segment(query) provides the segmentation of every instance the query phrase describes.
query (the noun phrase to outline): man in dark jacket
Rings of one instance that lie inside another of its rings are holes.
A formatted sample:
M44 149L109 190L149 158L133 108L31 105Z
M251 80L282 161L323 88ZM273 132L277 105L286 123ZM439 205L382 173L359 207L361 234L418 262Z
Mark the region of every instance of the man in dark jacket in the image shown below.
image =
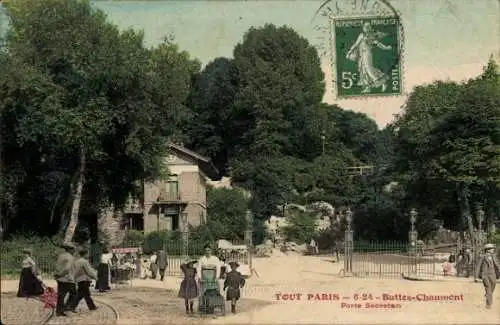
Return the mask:
M240 265L236 262L230 262L231 271L227 273L224 283L224 290L228 289L227 290L226 295L226 300L231 302L231 312L236 314L236 304L240 297L240 290L245 284L245 280L241 274L241 273L236 270Z
M163 281L164 280L165 272L165 271L168 266L168 258L166 253L164 250L160 250L157 255L157 264L159 271L160 276L160 280Z
M493 300L493 295L496 285L496 280L500 278L500 264L497 259L495 255L495 248L494 244L486 244L484 248L485 250L485 254L481 259L476 270L476 279L482 279L483 284L485 289L486 307L487 309L491 309L491 307Z
M57 290L58 296L56 310L56 316L67 316L64 311L68 310L69 303L75 299L76 295L76 286L74 276L75 267L74 262L74 256L75 246L71 243L66 243L62 245L65 251L59 255L56 264L55 278L57 283ZM69 293L68 303L65 306L65 296Z
M70 302L69 309L74 312L76 311L76 308L81 300L85 299L87 306L89 310L93 310L97 309L95 304L91 297L90 292L90 287L91 281L97 279L97 271L92 268L87 258L88 251L85 249L81 249L79 252L79 258L75 262L75 279L78 288L76 297Z

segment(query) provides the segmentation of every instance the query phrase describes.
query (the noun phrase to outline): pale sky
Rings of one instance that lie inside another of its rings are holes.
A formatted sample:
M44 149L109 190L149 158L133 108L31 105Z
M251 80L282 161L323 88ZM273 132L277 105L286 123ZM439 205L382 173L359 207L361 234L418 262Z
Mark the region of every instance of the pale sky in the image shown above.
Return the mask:
M231 57L234 46L241 41L244 33L252 26L259 27L267 23L290 26L313 43L317 43L321 34L313 28L319 21L311 22L313 15L323 0L247 0L205 1L186 0L182 1L94 1L95 5L107 13L111 21L121 28L131 27L144 30L147 45L154 45L160 42L165 35L173 34L180 47L205 64L218 57ZM443 80L448 79L459 81L478 75L492 53L500 58L500 0L391 0L392 6L400 12L405 35L404 48L404 85L406 93L416 85L439 79ZM334 100L331 89L327 89L324 101L328 103L335 103L343 108L366 113L381 126L386 125L400 109L405 100L405 96L365 99ZM329 63L324 61L323 68L328 79L331 74Z

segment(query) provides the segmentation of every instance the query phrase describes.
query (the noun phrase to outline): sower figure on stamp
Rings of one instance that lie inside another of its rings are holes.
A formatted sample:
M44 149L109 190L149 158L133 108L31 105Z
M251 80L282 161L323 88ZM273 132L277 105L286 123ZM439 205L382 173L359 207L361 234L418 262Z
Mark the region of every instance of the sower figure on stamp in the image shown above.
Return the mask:
M496 280L500 278L500 264L494 254L495 250L494 244L486 244L484 248L485 252L479 263L476 271L476 281L478 281L477 279L482 279L485 290L486 304L486 308L490 309L493 301L493 295L495 288L496 284Z
M87 258L88 251L82 248L79 252L79 258L75 262L75 280L78 286L77 293L76 297L70 303L69 308L72 312L76 312L76 308L81 300L85 299L87 306L89 310L93 310L97 309L95 304L90 295L90 288L91 280L97 279L97 271L92 268Z
M359 77L358 86L363 87L362 93L369 93L372 88L382 87L382 92L385 92L387 86L388 76L378 69L375 66L373 62L373 47L375 46L386 51L393 48L389 45L385 45L380 42L380 40L385 34L380 32L374 31L370 23L366 22L362 25L362 30L354 44L352 45L347 53L346 58L352 61L356 61L358 65L358 69Z
M76 286L74 277L75 267L73 254L75 250L75 246L69 242L62 245L65 251L59 255L56 264L56 269L55 278L57 282L57 292L58 294L56 310L56 316L67 316L65 313L70 302L74 300L76 296ZM65 297L69 292L68 304L65 304Z
M241 274L237 269L240 265L236 262L230 262L231 271L227 273L224 283L224 291L227 287L226 296L226 300L231 302L231 312L234 313L236 312L236 304L240 297L240 290L245 284L245 280Z

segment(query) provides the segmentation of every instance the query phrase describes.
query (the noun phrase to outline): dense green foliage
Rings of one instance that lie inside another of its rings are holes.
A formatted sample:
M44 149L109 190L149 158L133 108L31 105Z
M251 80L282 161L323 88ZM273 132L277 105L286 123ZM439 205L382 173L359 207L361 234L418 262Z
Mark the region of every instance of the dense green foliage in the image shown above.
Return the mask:
M0 107L2 115L2 172L6 177L2 204L3 226L9 229L38 228L46 232L50 229L64 229L69 216L68 207L74 200L73 193L77 180L83 182L83 212L111 203L118 207L136 190L135 185L138 180L158 177L162 172L161 156L165 155L167 140L180 136L180 126L191 115L184 103L189 93L192 77L199 69L199 64L172 44L163 44L151 49L143 47L143 33L130 30L119 32L115 26L110 24L102 12L91 8L88 2L54 0L34 3L19 0L8 3L12 19L12 29L7 43L8 51L0 54Z
M316 224L316 220L315 216L307 213L299 212L295 212L288 216L288 224L280 230L284 236L285 240L294 242L299 243L309 243L311 239L317 236Z
M306 39L287 26L268 25L251 28L234 48L233 58L217 58L200 70L200 64L172 43L166 42L149 49L144 46L142 32L130 30L120 31L86 1L68 0L49 0L43 1L11 0L8 5L13 25L4 51L0 52L1 171L3 176L1 201L3 234L32 231L47 235L64 232L77 198L74 194L78 184L83 186L82 204L76 211L82 223L96 223L85 217L104 205L121 206L130 195L137 195L136 181L157 178L164 174L162 162L168 141L179 140L191 149L211 158L224 175L232 177L233 184L250 191L250 200L240 190L212 189L208 192L208 222L192 231L192 240L200 243L221 238L241 241L246 226L245 211L250 207L254 216L254 241L261 242L264 236L264 221L285 203L306 204L324 200L338 208L349 206L353 207L355 236L369 240L381 239L406 240L409 226L408 211L413 207L419 211L417 227L422 238L431 235L441 220L449 228L471 231L478 223L473 217L478 203L484 208L488 224L500 215L500 79L497 64L491 59L482 75L464 83L440 82L418 86L409 95L403 110L393 123L382 130L366 115L321 102L326 88L317 51ZM311 218L298 214L285 233L292 240L307 241L312 230ZM347 171L348 166L375 165L373 176L352 176ZM158 234L151 234L144 238L135 238L150 250L158 247ZM328 231L318 236L326 239L339 236ZM171 242L180 241L179 234L169 234Z

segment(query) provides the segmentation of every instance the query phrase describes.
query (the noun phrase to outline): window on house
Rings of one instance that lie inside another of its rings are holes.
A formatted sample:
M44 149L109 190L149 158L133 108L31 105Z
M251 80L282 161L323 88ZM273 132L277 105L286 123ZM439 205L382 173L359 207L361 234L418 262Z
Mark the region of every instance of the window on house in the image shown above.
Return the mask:
M169 193L178 193L179 189L178 182L178 176L176 175L170 175L166 185L166 191Z
M133 230L144 231L144 219L142 214L126 214L124 217L124 221L121 226L122 231L123 230Z
M175 205L171 205L173 206L167 206L164 211L165 217L171 218L172 224L172 230L174 230L174 231L179 229L179 214L180 216L179 206Z

